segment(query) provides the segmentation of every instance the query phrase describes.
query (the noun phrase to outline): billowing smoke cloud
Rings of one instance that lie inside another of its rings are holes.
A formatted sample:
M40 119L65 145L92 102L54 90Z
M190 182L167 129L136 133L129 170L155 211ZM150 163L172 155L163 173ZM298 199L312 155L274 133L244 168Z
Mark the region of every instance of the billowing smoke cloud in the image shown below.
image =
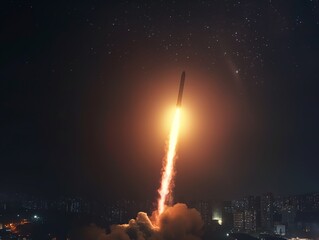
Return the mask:
M145 212L139 212L136 219L131 219L128 224L116 225L111 226L109 234L106 234L104 230L93 225L87 228L82 231L82 236L77 239L84 240L200 240L203 228L203 222L199 212L195 209L190 209L184 204L179 203L171 207L168 207L160 216L158 220L158 227L154 227L150 219ZM151 218L154 218L155 214L154 212Z
M160 217L159 229L160 239L179 240L195 240L200 239L203 227L203 222L199 212L195 209L190 209L184 204L179 203L171 207L167 208L164 212Z

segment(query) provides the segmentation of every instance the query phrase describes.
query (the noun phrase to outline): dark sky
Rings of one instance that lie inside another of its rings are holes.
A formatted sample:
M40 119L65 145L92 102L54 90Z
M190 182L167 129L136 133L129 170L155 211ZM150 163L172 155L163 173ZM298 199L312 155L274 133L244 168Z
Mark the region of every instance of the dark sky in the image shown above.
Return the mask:
M258 194L269 191L277 193L299 193L319 190L319 134L318 130L319 114L318 106L319 74L319 0L279 1L152 1L43 1L13 0L1 3L0 127L0 181L2 190L49 195L64 194L81 194L96 197L154 198L159 184L161 166L169 128L170 114L176 101L181 70L187 70L183 104L184 112L176 168L176 196L182 198L233 197L246 194Z

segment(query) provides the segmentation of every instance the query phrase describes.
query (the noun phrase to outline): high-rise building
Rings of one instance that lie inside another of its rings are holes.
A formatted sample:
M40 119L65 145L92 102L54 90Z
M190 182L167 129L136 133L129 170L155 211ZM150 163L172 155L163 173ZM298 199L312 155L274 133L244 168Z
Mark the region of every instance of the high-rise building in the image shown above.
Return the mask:
M285 201L284 197L280 196L275 196L274 199L274 204L273 202L274 209L274 213L277 214L281 214L281 212L284 206Z
M248 196L244 198L245 203L245 207L244 209L245 211L249 211L249 214L253 214L254 215L253 219L254 225L254 231L257 229L259 229L261 225L261 209L260 196Z
M284 209L282 212L282 223L284 223L287 227L286 231L289 233L292 233L294 230L296 226L295 224L296 216L296 209L295 211L294 207L290 207L292 208Z
M200 213L205 224L210 225L212 222L212 204L208 201L202 201L204 200L196 202L196 206L195 207Z
M244 213L244 228L246 232L255 232L256 230L257 221L256 216L256 210L245 210Z
M212 223L212 214L213 216L212 202L204 200L197 200L195 201L188 201L187 204L189 207L194 208L200 213L205 225L211 225Z
M236 200L232 200L231 202L233 211L235 212L236 211L243 211L245 208L246 204L246 200L244 199L238 199Z
M274 211L274 198L272 194L273 193L267 193L261 196L261 225L262 229L271 232L273 232L274 223L273 219Z
M225 201L223 202L222 211L222 222L223 226L230 229L233 228L233 213L232 208L231 201Z
M234 212L233 215L234 231L236 232L240 232L244 230L244 212L240 211L236 212Z

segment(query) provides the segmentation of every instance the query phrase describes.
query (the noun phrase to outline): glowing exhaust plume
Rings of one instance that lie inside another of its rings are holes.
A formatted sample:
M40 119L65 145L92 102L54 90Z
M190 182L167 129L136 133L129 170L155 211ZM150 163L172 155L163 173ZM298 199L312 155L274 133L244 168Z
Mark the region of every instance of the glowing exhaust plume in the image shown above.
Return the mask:
M158 200L158 215L162 214L165 208L165 206L170 196L173 185L174 165L176 157L176 147L178 139L180 124L180 119L181 111L180 107L177 107L176 110L170 132L167 153L166 157L164 161L162 177L161 182L160 189L158 190L160 197Z

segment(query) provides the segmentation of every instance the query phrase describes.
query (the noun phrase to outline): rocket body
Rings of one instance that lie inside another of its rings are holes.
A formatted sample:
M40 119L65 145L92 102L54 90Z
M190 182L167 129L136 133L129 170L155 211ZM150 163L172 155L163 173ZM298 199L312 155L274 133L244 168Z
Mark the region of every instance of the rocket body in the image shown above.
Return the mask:
M181 107L182 100L183 94L184 85L185 81L185 71L183 71L181 77L179 88L179 92L177 102L177 107Z

